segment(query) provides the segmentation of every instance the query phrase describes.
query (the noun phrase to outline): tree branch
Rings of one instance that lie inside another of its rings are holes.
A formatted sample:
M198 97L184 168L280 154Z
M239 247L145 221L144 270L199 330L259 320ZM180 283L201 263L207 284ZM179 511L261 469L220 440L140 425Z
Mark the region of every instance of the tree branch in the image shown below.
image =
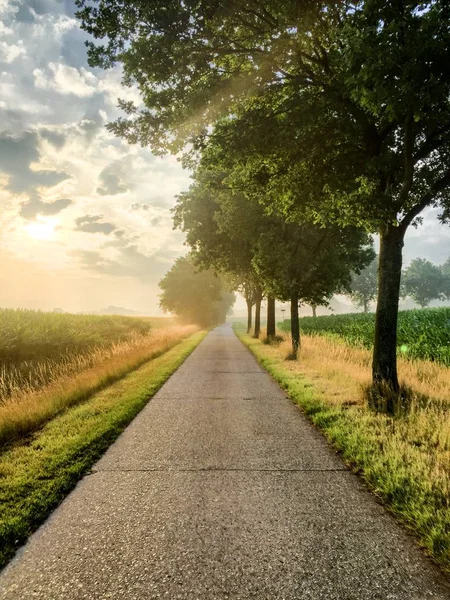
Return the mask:
M400 223L399 228L404 234L407 228L418 215L427 207L431 204L436 195L450 185L450 168L442 178L435 182L428 191L422 198L403 218Z
M414 168L414 161L413 156L415 140L414 125L412 116L409 116L405 124L404 160L404 178L402 187L399 194L399 203L403 204L407 198L413 184Z

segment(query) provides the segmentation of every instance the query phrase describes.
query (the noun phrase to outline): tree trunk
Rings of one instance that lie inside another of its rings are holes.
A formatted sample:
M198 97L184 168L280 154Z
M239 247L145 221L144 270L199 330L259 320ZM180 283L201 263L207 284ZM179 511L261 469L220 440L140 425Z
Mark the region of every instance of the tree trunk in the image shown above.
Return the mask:
M250 300L246 299L247 309L248 318L247 319L247 333L250 333L252 326L252 310L253 304Z
M396 227L388 226L380 235L380 248L378 282L379 286L375 328L375 334L372 371L374 388L389 388L395 393L399 392L396 351L397 347L397 324L402 262L403 232ZM387 394L387 403L385 408L388 413L393 413L395 408L392 394Z
M300 338L299 317L298 300L298 296L294 295L291 298L290 308L291 318L291 326L292 348L292 354L293 359L297 359L298 355L298 351L300 346Z
M263 292L257 291L255 295L255 315L254 338L259 338L261 327L260 328L261 307L262 297L262 293Z
M270 296L267 299L267 337L269 338L275 336L276 331L275 312L275 298Z
M364 299L363 304L364 313L368 313L368 301L365 297Z
M317 316L317 308L315 304L313 304L312 306L311 304L313 315L313 317L316 318Z

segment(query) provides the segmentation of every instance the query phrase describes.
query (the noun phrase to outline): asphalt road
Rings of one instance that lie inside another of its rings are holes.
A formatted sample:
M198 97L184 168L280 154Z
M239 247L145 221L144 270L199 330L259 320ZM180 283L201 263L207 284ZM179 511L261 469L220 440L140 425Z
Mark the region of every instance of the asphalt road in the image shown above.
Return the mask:
M264 371L226 325L211 332L71 494L35 534L0 576L0 598L15 599L168 599L403 600L450 599L450 586L409 537L371 496Z

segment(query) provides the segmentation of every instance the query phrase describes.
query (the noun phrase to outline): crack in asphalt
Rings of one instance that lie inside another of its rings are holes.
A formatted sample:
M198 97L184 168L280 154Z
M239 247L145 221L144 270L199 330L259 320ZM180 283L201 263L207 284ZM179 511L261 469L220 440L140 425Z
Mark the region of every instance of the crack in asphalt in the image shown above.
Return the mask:
M321 469L317 468L306 469L296 468L288 469L272 468L230 468L214 467L192 468L181 468L159 467L157 468L112 468L108 469L104 468L89 471L88 475L91 475L103 472L156 472L179 473L222 472L227 473L227 472L270 473L307 473L312 472L316 473L325 472L346 472L350 473L349 469L345 468L325 468Z

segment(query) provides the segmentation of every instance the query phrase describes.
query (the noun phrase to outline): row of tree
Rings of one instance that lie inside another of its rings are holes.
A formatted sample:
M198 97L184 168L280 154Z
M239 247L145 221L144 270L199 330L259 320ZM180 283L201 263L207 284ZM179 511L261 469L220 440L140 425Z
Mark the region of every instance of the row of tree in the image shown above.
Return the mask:
M124 84L138 86L143 103L120 102L126 115L108 128L132 143L148 144L155 153L184 152L184 164L196 170L195 186L179 204L176 217L189 236L197 228L188 224L200 195L213 213L221 256L236 272L247 249L252 253L252 269L241 283L244 294L250 282L257 301L262 293L262 281L268 294L291 299L293 323L296 319L297 300L318 303L329 293L329 282L338 287L348 275L348 267L358 270L364 265L367 234L380 234L378 297L372 370L374 386L400 392L396 359L396 336L404 235L410 226L418 223L423 209L440 206L443 221L450 216L450 27L450 5L447 0L362 0L357 2L322 0L254 0L145 2L141 0L77 0L83 28L100 41L89 48L90 65L107 68L120 61L124 70ZM198 261L210 261L210 251L194 233L189 243L203 252ZM227 252L230 239L236 252Z
M423 308L427 306L434 300L450 300L450 257L443 265L436 265L426 259L415 258L407 268L403 270L401 284L401 297L410 298L417 304ZM378 260L376 259L360 272L352 277L351 290L349 295L356 306L363 308L364 312L368 312L370 305L377 297L378 279Z
M268 214L262 203L239 190L232 189L224 183L231 172L218 169L216 160L211 160L210 153L215 153L217 147L211 143L204 151L194 176L194 182L188 191L179 195L174 211L174 224L185 232L187 241L192 250L191 256L200 269L210 269L225 276L230 286L244 295L248 310L248 331L252 326L252 307L255 306L254 336L260 336L261 304L264 297L268 297L268 337L275 335L275 299L290 302L291 314L292 354L296 358L300 344L298 309L300 304L326 305L334 293L349 290L352 271L359 271L375 257L370 238L361 228L332 225L326 227L310 222L290 222L278 214Z

